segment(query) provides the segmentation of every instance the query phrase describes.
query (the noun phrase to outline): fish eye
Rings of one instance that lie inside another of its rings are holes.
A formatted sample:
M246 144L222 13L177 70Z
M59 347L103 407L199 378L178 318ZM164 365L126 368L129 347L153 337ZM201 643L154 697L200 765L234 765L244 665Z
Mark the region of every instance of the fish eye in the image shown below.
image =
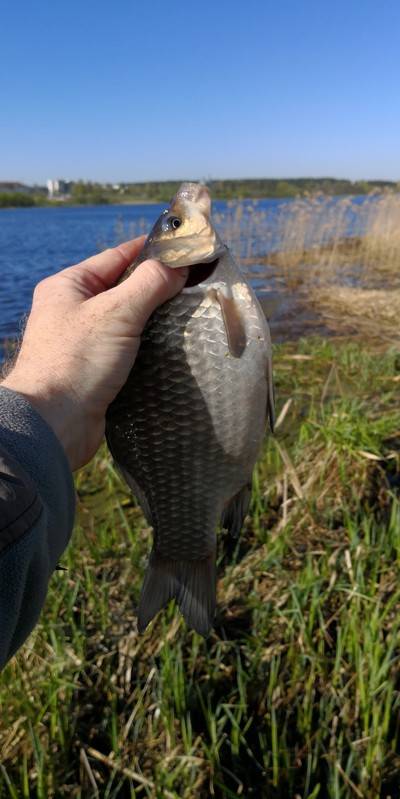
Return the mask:
M181 226L182 222L180 218L173 216L163 216L160 221L162 233L169 233L176 230Z

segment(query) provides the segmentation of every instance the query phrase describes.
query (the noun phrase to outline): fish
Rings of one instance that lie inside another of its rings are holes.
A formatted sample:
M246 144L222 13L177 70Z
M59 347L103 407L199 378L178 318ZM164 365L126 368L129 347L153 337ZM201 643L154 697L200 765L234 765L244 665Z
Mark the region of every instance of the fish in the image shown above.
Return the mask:
M155 223L140 255L121 277L125 280L138 264L149 258L158 259L171 268L188 267L188 277L182 291L155 311L144 329L138 354L127 381L108 409L106 417L106 438L112 457L130 489L136 497L153 532L153 543L137 609L138 629L141 634L158 612L174 598L189 628L206 637L213 626L216 604L216 562L217 528L224 528L237 538L249 509L253 470L260 451L268 422L273 431L274 397L270 330L267 321L256 297L212 223L210 193L204 185L186 182L182 184L174 198Z

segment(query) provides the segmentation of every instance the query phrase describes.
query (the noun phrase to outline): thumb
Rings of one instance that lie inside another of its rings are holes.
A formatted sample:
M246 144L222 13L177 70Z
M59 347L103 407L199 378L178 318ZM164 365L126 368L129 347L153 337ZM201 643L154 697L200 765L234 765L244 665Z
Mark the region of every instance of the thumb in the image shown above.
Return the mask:
M140 335L148 319L156 308L181 291L185 284L188 274L188 267L171 268L158 261L151 259L141 263L127 279L106 293L117 299L119 307L129 310L130 317L131 335Z

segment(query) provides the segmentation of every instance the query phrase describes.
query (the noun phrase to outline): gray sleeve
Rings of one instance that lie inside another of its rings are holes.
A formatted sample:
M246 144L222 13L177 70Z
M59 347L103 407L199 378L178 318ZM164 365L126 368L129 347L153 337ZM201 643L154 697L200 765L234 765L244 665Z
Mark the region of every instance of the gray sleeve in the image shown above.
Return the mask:
M74 521L75 499L72 475L63 448L52 430L26 399L19 394L0 386L0 669L5 664L27 637L36 623L45 600L50 577L70 538Z

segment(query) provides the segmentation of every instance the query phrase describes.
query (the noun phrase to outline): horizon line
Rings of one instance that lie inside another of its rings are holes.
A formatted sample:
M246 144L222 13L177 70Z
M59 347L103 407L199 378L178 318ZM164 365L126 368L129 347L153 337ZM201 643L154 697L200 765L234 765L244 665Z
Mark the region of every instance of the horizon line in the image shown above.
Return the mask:
M23 185L30 187L39 186L45 186L48 180L62 180L66 182L73 183L81 182L86 183L96 183L109 185L116 184L172 183L194 182L207 184L215 182L240 181L254 181L258 180L273 181L308 180L324 180L343 181L351 183L357 183L361 182L372 183L400 183L400 178L356 178L338 177L330 175L303 175L296 176L264 176L228 177L211 177L199 179L179 178L137 179L115 179L111 180L91 179L81 177L72 179L63 177L51 178L46 178L44 183L36 181L30 182L13 178L4 178L0 179L0 185L4 183L13 183Z

